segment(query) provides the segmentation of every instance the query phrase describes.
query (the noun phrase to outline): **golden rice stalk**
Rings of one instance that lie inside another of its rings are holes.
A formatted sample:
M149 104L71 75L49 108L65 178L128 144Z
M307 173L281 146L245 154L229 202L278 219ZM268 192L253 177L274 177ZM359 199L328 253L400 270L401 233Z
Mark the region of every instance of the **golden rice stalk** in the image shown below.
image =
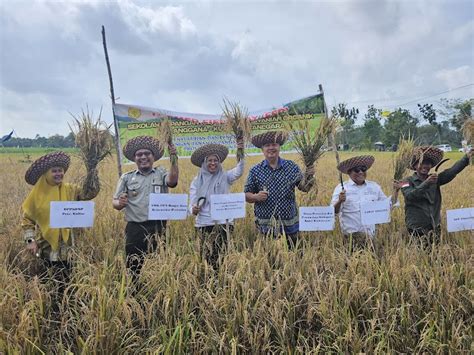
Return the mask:
M462 127L463 138L467 141L467 144L472 144L474 140L474 119L470 118L464 122L464 123Z
M466 141L466 148L467 150L467 145L471 144L471 146L474 142L474 119L470 118L463 123L462 129L463 137ZM472 157L471 159L471 164L473 164L474 166L474 160Z
M75 121L69 126L73 135L74 135L76 145L80 150L80 155L88 171L96 169L99 163L112 153L113 141L112 136L109 130L111 126L101 120L101 110L96 120L93 117L93 112L90 112L87 108L87 112L82 111L81 115L77 116L71 114Z
M158 139L163 147L167 147L173 144L173 137L171 121L167 118L163 119L163 121L162 119L157 128L157 133ZM177 156L175 155L170 156L170 160L171 164L175 165L177 162Z
M415 145L414 139L408 135L407 139L400 137L398 148L397 152L393 160L394 172L394 180L401 180L404 176L406 171L409 167L411 162Z
M324 153L323 147L336 129L337 121L334 117L323 117L318 128L313 132L311 132L310 126L308 121L302 121L292 122L290 121L287 123L288 129L292 131L293 135L293 145L298 152L306 167L311 167Z
M236 140L244 140L244 142L250 140L251 132L251 127L247 108L243 107L240 103L233 102L226 98L224 98L223 101L222 111L222 115L225 119L225 127L226 131L234 134ZM244 148L238 148L236 154L238 162L244 157Z

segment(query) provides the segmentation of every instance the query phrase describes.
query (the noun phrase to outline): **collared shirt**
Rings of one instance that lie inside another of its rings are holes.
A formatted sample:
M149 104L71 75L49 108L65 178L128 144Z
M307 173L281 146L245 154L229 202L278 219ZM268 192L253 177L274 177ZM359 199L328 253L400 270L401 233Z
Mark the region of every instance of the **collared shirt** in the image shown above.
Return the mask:
M370 236L374 236L375 232L375 225L363 225L361 222L361 211L360 204L364 202L379 201L387 199L380 186L374 182L366 180L364 184L358 185L351 179L343 183L346 194L346 201L342 203L339 214L339 220L341 228L344 234L356 233L359 232L366 233ZM342 190L340 183L334 190L332 198L331 205L335 205L339 199L339 195Z
M440 186L448 183L469 164L469 159L465 155L450 168L445 170L439 174L437 184L427 184L415 173L404 180L409 183L401 189L405 199L405 219L407 228L415 230L418 229L433 230L440 225L440 214L442 199Z
M168 188L166 184L167 170L162 167L156 167L151 170L149 174L143 175L138 169L124 174L122 175L117 184L116 191L114 195L114 199L118 199L122 193L128 193L128 205L124 208L125 212L125 218L127 222L143 222L148 220L149 198L150 193L164 193L168 192Z
M210 203L207 203L202 206L201 210L197 216L196 215L195 227L211 226L215 224L226 224L226 220L214 220L211 218ZM236 167L226 172L227 182L226 190L228 191L231 185L238 179L243 175L244 167L244 158L238 162ZM196 185L197 177L195 177L192 182L190 186L190 196L189 213L192 214L193 201L197 200L196 199L197 188ZM233 220L229 220L229 224L233 222Z
M264 190L268 190L268 198L262 202L257 202L253 205L257 224L262 232L265 233L271 225L273 220L282 224L286 233L291 234L298 232L299 228L298 217L298 213L295 196L295 189L303 178L302 172L296 163L292 161L279 158L277 167L274 169L270 166L267 160L265 160L251 168L248 177L245 187L244 192L257 193Z

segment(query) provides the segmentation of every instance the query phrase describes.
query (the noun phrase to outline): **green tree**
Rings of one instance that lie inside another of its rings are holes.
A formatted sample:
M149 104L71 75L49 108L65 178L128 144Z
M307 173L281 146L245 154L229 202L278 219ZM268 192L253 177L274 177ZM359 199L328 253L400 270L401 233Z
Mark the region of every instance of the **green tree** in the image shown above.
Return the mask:
M340 122L342 129L342 141L344 145L348 144L348 137L350 133L354 128L355 121L359 113L358 108L354 108L348 109L346 103L339 103L338 105L333 107L331 111L332 116L336 117Z
M372 149L374 143L382 138L383 128L381 123L382 117L382 110L375 108L374 105L369 105L367 113L365 115L364 124L362 128L364 135L364 141L368 149Z
M429 124L435 128L435 132L434 133L433 138L429 144L432 144L435 140L436 135L438 138L438 142L441 143L442 130L442 126L437 122L436 123L437 115L436 111L433 107L433 104L427 104L428 103L421 105L422 104L417 104L419 110L423 119L429 123Z
M456 130L459 131L461 130L462 126L467 119L472 117L472 107L474 104L474 97L466 100L456 99L441 99L441 104L442 108L439 110L441 115L443 115Z
M416 117L412 116L408 110L400 108L390 113L387 118L385 122L384 129L384 141L386 145L398 144L400 137L402 136L406 137L411 136L416 136L417 132L417 125L419 121Z

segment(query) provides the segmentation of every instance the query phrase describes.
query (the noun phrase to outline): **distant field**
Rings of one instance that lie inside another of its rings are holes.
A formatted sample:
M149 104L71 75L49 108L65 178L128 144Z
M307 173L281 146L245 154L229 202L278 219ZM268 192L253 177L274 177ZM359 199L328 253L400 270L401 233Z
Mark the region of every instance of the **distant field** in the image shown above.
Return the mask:
M49 148L33 147L24 148L8 147L0 147L0 154L24 154L37 155L46 154L50 152L61 150L65 152L74 152L79 151L75 148Z

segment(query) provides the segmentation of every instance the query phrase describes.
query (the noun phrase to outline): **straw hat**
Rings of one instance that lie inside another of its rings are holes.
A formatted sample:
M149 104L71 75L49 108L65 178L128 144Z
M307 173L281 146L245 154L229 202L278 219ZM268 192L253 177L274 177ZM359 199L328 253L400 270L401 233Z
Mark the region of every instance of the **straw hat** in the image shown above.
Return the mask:
M281 131L271 131L259 134L252 137L251 141L253 145L259 148L261 148L266 144L273 143L277 143L281 146L282 145L286 142L288 136L287 132Z
M45 155L34 161L28 169L25 174L25 179L27 183L31 185L35 185L39 178L51 168L54 167L60 167L64 169L64 172L66 172L70 164L70 156L62 151L57 151Z
M372 156L368 155L364 155L360 156L357 156L346 160L342 162L337 166L338 170L345 174L349 174L349 171L354 168L363 166L367 168L368 169L372 166L375 160L376 159Z
M126 158L134 162L136 151L143 149L147 149L151 151L154 157L155 161L159 160L163 155L164 151L159 141L151 136L138 136L131 139L125 144L123 148L123 152Z
M207 144L202 146L195 150L191 156L191 162L196 166L200 167L207 156L212 155L217 155L221 163L225 160L228 154L228 149L226 146L219 144Z
M443 158L444 153L441 149L431 146L422 146L414 148L413 155L411 161L410 166L412 170L416 170L416 166L417 166L420 158L422 162L426 160L430 160L433 167L437 165Z

